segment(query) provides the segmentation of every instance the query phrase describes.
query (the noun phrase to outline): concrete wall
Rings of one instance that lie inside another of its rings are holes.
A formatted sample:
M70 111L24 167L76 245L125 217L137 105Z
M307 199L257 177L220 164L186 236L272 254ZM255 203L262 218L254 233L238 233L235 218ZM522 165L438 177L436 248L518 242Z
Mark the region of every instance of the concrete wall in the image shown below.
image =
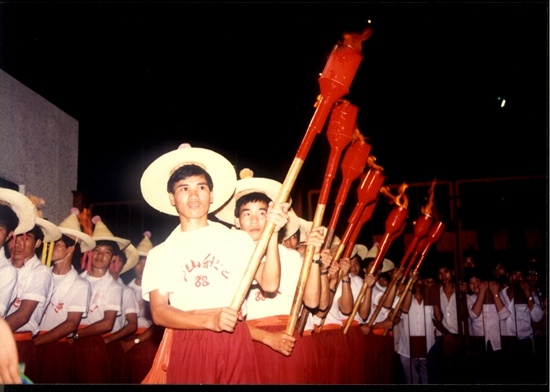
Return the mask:
M28 192L43 198L46 203L43 209L43 217L57 224L69 215L73 202L73 192L77 188L78 151L78 121L68 115L39 95L28 88L0 69L0 178L19 185L20 191Z

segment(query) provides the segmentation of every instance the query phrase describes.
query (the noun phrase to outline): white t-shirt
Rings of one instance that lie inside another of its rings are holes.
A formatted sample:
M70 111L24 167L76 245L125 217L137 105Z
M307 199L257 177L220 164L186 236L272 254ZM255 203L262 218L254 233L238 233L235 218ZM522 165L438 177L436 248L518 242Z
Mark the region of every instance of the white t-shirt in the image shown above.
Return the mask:
M369 322L375 311L378 306L379 301L381 300L383 295L386 290L386 287L382 287L377 281L372 288L372 292L371 309L367 318L367 322ZM389 315L390 309L386 308L382 306L376 318L372 324L384 321ZM395 307L400 297L396 294L393 299L392 306Z
M133 289L127 286L119 276L117 282L123 287L122 297L122 301L121 314L116 316L115 322L111 331L113 333L119 330L125 326L127 322L126 317L127 314L134 313L137 315L139 311L139 306Z
M454 334L458 334L458 319L456 299L456 292L453 292L449 300L443 290L443 286L440 286L439 289L440 307L443 318L442 319L442 324L449 332ZM444 334L436 328L436 336L441 336Z
M26 324L20 327L16 332L26 332L30 331L34 335L39 332L39 325L51 296L53 289L53 281L51 269L42 263L35 254L32 258L25 262L23 266L17 269L18 274L16 288L16 297L9 309L7 315L14 313L19 307L22 300L28 300L37 301L38 303L29 320Z
M281 278L279 288L275 296L271 298L264 297L260 289L254 285L247 297L247 320L252 320L266 317L284 315L290 315L291 310L302 267L303 260L299 252L279 244L279 253L281 265Z
M509 310L504 306L498 313L495 304L483 304L481 313L477 316L473 313L472 309L477 299L477 294L467 294L467 304L470 321L470 334L473 336L485 336L485 343L490 340L493 350L497 350L501 349L500 329L499 324L500 320L503 320L510 316Z
M183 232L178 225L164 242L158 245L149 251L147 261L142 279L142 296L145 300L149 300L149 292L158 289L160 293L170 293L170 305L183 311L227 307L231 305L234 295L239 287L246 269L256 246L250 235L244 231L238 230L232 230L217 222L208 221L208 225L199 229Z
M138 313L138 328L149 328L153 324L150 314L147 314L145 306L146 306L146 302L142 296L142 290L141 286L140 286L135 283L135 278L127 286L133 289L137 300L139 312Z
M544 314L539 299L534 292L532 295L535 303L532 310L529 310L528 304L516 304L513 297L511 301L507 294L507 288L504 288L499 294L505 306L510 311L510 316L500 321L501 336L516 336L519 340L533 336L533 329L531 323L531 321L537 322L541 320Z
M426 336L426 352L428 352L435 342L435 327L431 318L432 311L431 307L424 306L424 299L420 303L413 297L408 313L402 313L400 324L399 322L400 330L398 348L397 353L408 358L410 357L410 336Z
M3 246L0 249L0 317L4 317L8 308L15 298L15 294L16 292L15 287L17 280L17 269L13 265L9 259L5 255L5 250Z
M40 324L40 330L45 331L49 331L66 320L69 312L83 312L82 317L86 317L91 296L91 289L90 284L86 280L79 276L77 271L71 265L71 269L67 274L59 275L52 273L53 281L53 293Z
M90 283L91 287L91 297L89 309L87 318L82 318L81 325L90 325L104 318L104 312L111 310L117 312L117 316L121 314L122 298L122 286L116 282L108 271L102 278L93 277L89 276L87 272L85 271L80 275Z

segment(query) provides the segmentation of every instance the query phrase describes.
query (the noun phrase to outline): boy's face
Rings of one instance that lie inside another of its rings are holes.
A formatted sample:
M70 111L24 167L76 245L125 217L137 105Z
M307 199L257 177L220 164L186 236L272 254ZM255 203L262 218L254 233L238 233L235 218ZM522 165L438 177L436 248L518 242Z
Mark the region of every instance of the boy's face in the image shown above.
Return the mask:
M116 254L115 255L114 251L111 246L107 245L98 245L93 249L92 254L93 255L92 260L92 266L96 269L107 270Z
M55 262L63 259L67 257L68 257L68 255L74 251L74 246L71 246L67 247L64 241L60 239L55 242L52 254L52 262Z
M283 245L288 248L291 249L297 249L298 243L298 235L295 233L288 238L283 241L282 244Z
M204 175L197 175L178 181L174 186L173 193L169 193L170 203L175 206L180 216L182 215L188 219L199 218L207 215L211 204L213 201L213 196Z
M443 284L452 282L452 272L449 268L445 267L438 269L438 277L439 281Z
M264 202L250 202L241 206L238 217L236 220L236 227L247 232L256 242L259 238L267 220L267 213L268 205Z
M134 268L134 273L136 277L137 278L141 279L143 275L143 273L146 263L146 257L144 256L140 256L138 261Z
M29 259L35 255L35 251L42 243L40 239L36 240L34 233L30 232L25 233L27 234L21 234L16 236L12 236L8 243L8 248L12 258L12 262L15 267L19 268L23 266L26 259Z

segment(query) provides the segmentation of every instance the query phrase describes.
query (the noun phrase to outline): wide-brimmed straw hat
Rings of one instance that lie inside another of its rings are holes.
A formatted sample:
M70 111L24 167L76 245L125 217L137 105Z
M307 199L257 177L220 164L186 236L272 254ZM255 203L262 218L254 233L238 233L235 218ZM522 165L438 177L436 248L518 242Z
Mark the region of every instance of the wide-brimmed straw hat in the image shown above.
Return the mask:
M365 259L366 258L368 253L368 249L365 245L361 244L355 244L352 251L352 255L349 257L351 258L358 254L361 259Z
M145 258L148 254L148 253L154 246L151 240L150 239L151 235L151 231L145 231L143 234L144 237L137 246L136 248L138 252L139 256L144 256Z
M312 221L308 221L300 217L298 217L300 232L299 244L300 243L302 243L306 241L306 233L310 231L311 231L313 222Z
M50 242L54 242L61 238L62 234L58 226L51 222L43 218L43 214L41 210L39 210L38 206L39 202L42 208L45 203L43 199L33 195L27 192L27 197L33 206L33 212L35 216L35 225L40 227L44 235L43 242L47 243Z
M382 273L383 273L391 270L395 268L395 267L394 263L390 260L386 258L384 258L382 262L381 274ZM375 258L378 252L378 243L375 243L372 248L368 251L366 258Z
M78 208L74 207L71 210L70 215L61 222L58 227L62 234L64 234L76 240L80 245L81 252L85 252L94 249L96 245L95 240L89 235L83 232L81 229L80 223L78 219L79 212Z
M122 274L134 268L137 263L139 259L139 255L137 249L131 244L129 244L123 251L125 255L127 260L119 274Z
M284 233L283 241L285 241L297 232L300 228L300 223L299 218L292 208L290 208L288 212L288 221L284 227L285 232Z
M130 245L130 240L114 236L101 219L101 217L96 215L92 219L92 223L94 223L94 229L92 234L92 238L97 242L103 240L112 241L117 243L121 251Z
M35 220L34 205L28 197L19 192L6 188L0 188L0 204L6 205L11 208L19 219L19 223L14 232L15 235L23 234L31 230L35 225Z
M200 148L192 147L188 144L181 144L178 149L167 153L161 156L154 161L147 167L142 176L140 183L142 195L148 204L159 211L171 215L178 215L177 210L170 202L167 190L168 181L172 173L178 168L188 164L195 164L204 168L211 177L214 185L213 194L213 201L210 206L209 212L214 212L220 207L233 195L237 179L235 169L231 163L223 156L211 150Z
M253 177L253 171L249 169L243 169L240 173L240 179L236 182L236 186L234 194L215 214L216 218L226 223L233 225L235 222L235 209L236 201L246 194L257 192L266 194L271 200L275 201L282 186L280 182L269 178Z

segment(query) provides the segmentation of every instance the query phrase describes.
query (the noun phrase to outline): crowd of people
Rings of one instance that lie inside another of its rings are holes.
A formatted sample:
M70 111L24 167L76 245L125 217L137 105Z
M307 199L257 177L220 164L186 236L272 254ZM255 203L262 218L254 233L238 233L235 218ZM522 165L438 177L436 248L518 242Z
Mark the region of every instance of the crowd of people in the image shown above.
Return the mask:
M341 243L337 236L327 236L327 227L317 227L294 212L291 201L277 202L282 184L272 179L254 177L252 170L241 170L239 180L233 164L216 152L184 144L150 163L140 179L144 200L157 211L179 217L179 223L165 240L153 246L149 231L135 247L130 240L116 236L97 215L87 233L76 208L57 226L43 217L39 208L26 195L0 187L0 341L4 349L0 351L0 383L75 384L456 384L545 383L546 379L546 292L535 263L499 264L490 276L470 260L458 282L453 263L443 258L434 268L408 272L379 253L379 245L350 244L348 253L337 252ZM122 279L129 271L133 279ZM292 319L298 308L299 320Z

